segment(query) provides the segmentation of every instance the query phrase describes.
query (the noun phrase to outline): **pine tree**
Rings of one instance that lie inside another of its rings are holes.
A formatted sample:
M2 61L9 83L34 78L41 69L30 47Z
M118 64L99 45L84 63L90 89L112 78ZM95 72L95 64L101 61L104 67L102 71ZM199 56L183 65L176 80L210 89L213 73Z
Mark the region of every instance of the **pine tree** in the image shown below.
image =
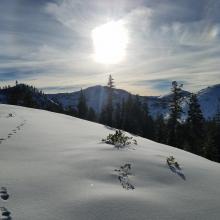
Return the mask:
M131 95L129 94L128 98L127 99L123 104L122 109L123 114L122 125L122 129L129 132L132 132L132 126L133 128L132 121L132 116L133 118L132 112L133 100Z
M114 81L111 75L109 76L108 87L108 97L106 109L107 111L107 124L110 126L114 125L113 124L113 95Z
M155 138L157 142L166 144L167 142L167 126L165 122L164 117L163 115L159 115L156 117L155 124L156 129L155 134Z
M72 106L68 106L64 109L61 104L61 108L63 109L64 114L70 115L71 116L78 117L78 111L74 108Z
M88 111L87 119L90 121L96 121L96 114L93 108L91 106Z
M220 105L218 105L217 111L215 117L214 116L215 123L216 127L215 125L214 139L214 143L217 151L216 160L216 161L220 162Z
M179 147L178 140L178 130L180 125L179 121L180 122L182 110L181 105L181 98L182 84L180 85L175 81L173 81L172 84L171 93L172 91L172 99L169 107L170 109L170 116L168 124L169 133L168 138L168 144L172 146Z
M114 80L112 76L111 77L111 73L109 76L109 80L108 81L107 86L112 89L115 87L114 84Z
M131 132L139 135L142 135L143 133L142 125L143 121L142 122L144 112L142 108L141 101L140 103L140 98L137 94L133 99L133 100L131 108L131 114L130 118L131 122Z
M218 104L216 113L213 119L206 124L208 124L207 133L207 140L205 144L205 157L206 157L217 162L220 162L220 105Z
M189 146L189 149L186 149L196 154L202 154L202 150L205 136L204 124L205 120L202 113L196 94L191 94L189 102L189 106L187 122L187 134L188 132L187 138L187 142Z
M114 113L114 117L113 124L115 128L121 129L122 127L123 114L122 109L122 105L119 103L117 103L116 106Z
M214 119L212 120L207 122L206 125L207 129L206 127L207 132L206 139L204 146L204 156L209 159L212 160L217 161L215 162L220 162L220 125L217 124L214 117Z
M142 136L149 139L154 140L155 138L155 122L151 115L149 113L148 103L144 103L144 105L143 103L141 107L142 109L142 115L141 119L142 125L143 134Z
M114 84L114 80L111 75L109 75L109 79L107 85L107 102L105 106L103 107L100 118L100 122L104 124L109 126L113 126L113 95Z
M216 113L214 117L214 121L215 119L216 124L220 126L220 98L219 100L219 104L218 102Z
M149 114L148 113L148 108L147 103L143 104L142 103L139 96L137 94L134 98L132 95L129 95L127 99L128 100L122 102L121 113L121 119L122 123L121 128L124 130L132 133L138 135L151 139L153 139L154 135L154 124L153 120Z
M86 119L88 111L88 108L86 103L86 99L84 95L82 88L80 92L77 108L78 110L78 117L84 119Z

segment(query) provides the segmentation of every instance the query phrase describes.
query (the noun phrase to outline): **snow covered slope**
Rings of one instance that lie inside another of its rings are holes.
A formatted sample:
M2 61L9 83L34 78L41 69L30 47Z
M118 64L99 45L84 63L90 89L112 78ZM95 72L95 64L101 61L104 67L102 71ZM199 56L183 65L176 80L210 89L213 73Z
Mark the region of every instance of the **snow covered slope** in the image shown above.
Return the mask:
M35 109L6 105L0 105L0 137L2 138L0 146L0 186L7 187L10 198L6 201L0 201L0 206L6 207L12 214L12 218L16 220L126 220L139 220L156 219L160 220L183 219L194 219L215 220L220 219L220 165L203 158L184 151L150 141L143 138L135 137L139 145L128 149L118 150L111 145L100 143L101 139L113 131L107 127L68 116ZM125 163L130 163L132 175L128 177L130 182L134 187L133 191L122 188L115 170ZM184 177L171 171L166 163L166 156L174 156L180 164Z

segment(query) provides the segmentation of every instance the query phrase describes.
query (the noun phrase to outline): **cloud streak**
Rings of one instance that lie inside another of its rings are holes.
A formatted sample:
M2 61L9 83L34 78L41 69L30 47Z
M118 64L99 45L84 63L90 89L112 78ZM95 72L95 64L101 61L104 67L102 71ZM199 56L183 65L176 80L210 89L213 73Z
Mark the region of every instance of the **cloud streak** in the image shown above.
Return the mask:
M117 86L135 93L156 95L165 93L169 81L175 80L184 82L185 89L194 90L213 84L220 83L219 63L220 53L220 16L218 12L220 5L219 0L202 1L192 0L176 1L174 5L172 0L160 0L156 1L144 0L133 1L129 0L120 0L114 1L100 0L94 1L64 0L50 1L18 0L12 1L2 0L0 11L0 85L11 83L17 79L23 82L31 83L39 87L44 88L45 92L66 91L75 90L83 85L105 84L109 72L115 77ZM129 33L129 43L127 47L126 59L122 62L114 65L106 65L95 63L92 58L93 50L93 45L90 32L96 27L111 20L123 21Z

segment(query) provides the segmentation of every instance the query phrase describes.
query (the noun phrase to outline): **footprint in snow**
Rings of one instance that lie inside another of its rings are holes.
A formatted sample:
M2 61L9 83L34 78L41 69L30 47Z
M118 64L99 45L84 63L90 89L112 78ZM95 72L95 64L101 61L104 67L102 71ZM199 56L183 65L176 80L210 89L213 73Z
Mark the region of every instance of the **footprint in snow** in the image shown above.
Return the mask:
M8 200L9 196L8 191L7 193L7 188L5 187L1 187L0 190L0 196L2 200Z
M4 138L0 138L0 144L6 139Z
M4 207L0 207L0 214L1 212L0 219L3 220L11 220L12 219L10 215L11 215L10 211L9 211Z

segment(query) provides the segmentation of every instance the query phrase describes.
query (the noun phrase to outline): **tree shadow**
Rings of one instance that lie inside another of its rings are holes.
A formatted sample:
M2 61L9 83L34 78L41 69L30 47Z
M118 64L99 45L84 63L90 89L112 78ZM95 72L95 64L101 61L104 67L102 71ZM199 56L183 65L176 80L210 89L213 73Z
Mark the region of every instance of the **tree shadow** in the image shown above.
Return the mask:
M175 166L168 164L169 167L172 172L177 174L179 176L184 180L186 180L186 178L184 174L181 169L182 168L176 168Z

